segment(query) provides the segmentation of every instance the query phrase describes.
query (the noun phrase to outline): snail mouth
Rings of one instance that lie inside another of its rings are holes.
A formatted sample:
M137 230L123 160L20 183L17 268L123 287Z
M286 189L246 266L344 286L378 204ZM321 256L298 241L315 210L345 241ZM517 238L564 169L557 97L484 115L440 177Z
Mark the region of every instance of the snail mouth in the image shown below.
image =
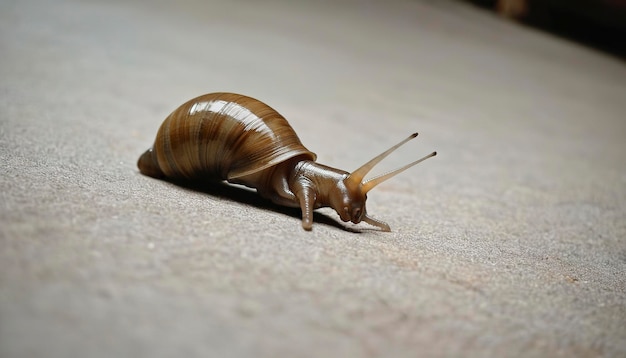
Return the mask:
M355 224L359 224L362 220L362 214L361 216L362 211L360 209L356 209L354 212L350 212L349 208L348 207L344 207L342 211L340 212L339 213L341 220L345 222L351 222Z
M353 222L358 223L361 221L363 211L359 208L358 208L354 210L353 215Z

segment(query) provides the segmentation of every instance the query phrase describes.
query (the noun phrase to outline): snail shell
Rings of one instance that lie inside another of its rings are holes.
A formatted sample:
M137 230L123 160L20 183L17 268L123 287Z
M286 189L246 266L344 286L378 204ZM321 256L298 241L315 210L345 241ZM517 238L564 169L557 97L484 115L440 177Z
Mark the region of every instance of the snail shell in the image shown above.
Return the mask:
M316 160L316 155L303 146L296 133L283 116L264 103L248 96L230 93L211 93L190 100L182 105L168 116L159 129L154 145L140 157L138 164L141 173L154 177L197 179L230 180L256 173L298 156L306 160Z

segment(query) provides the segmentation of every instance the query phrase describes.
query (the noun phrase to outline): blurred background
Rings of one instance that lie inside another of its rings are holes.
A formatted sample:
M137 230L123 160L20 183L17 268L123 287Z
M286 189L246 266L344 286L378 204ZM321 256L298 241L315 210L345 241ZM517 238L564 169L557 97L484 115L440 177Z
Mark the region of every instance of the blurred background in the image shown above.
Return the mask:
M572 41L577 42L626 59L626 0L465 0L478 6L495 12L501 16L518 22L524 25L542 30Z

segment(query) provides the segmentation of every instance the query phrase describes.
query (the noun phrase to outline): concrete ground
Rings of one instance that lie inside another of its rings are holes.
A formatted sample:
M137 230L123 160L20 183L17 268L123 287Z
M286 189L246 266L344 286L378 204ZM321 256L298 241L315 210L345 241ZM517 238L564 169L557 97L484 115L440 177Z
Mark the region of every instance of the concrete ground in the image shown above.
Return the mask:
M501 356L626 357L626 64L622 61L505 21L460 2L448 1L195 1L161 2L85 0L4 0L0 5L0 357L327 357ZM350 171L415 130L421 135L377 168L379 174L435 150L440 154L375 189L369 196L368 212L392 225L391 234L341 222L334 212L321 209L312 232L302 231L298 210L285 210L262 201L253 192L221 186L180 186L142 176L135 167L138 156L151 145L160 122L181 103L199 94L228 90L259 98L286 116L304 143L326 164Z

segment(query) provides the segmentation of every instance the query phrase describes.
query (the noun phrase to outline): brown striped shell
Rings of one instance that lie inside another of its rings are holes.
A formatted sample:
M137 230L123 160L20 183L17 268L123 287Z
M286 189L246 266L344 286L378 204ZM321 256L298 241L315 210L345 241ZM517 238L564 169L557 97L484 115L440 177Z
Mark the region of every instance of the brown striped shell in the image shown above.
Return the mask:
M140 171L144 174L155 177L195 179L207 178L219 180L229 180L255 173L297 156L315 161L316 155L303 146L295 132L284 117L267 105L253 98L233 93L211 93L190 100L179 107L166 118L158 131L154 146L140 157L138 164Z

